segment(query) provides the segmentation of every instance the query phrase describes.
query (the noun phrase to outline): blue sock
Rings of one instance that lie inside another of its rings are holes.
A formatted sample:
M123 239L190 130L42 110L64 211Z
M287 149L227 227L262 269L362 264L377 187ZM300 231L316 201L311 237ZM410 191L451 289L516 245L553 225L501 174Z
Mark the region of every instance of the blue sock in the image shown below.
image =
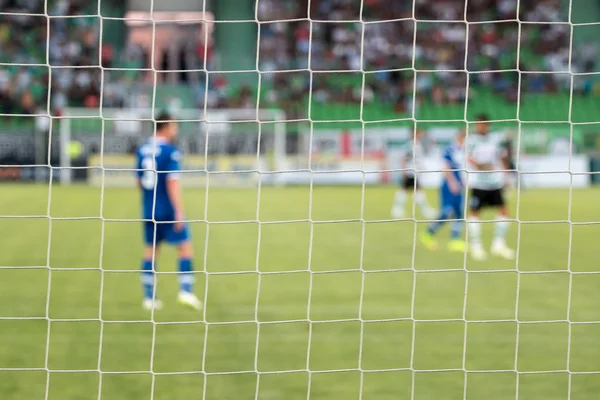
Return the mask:
M455 221L452 223L451 234L451 239L456 240L460 239L461 233L462 233L463 221Z
M457 240L461 238L462 231L464 223L463 218L462 202L455 205L454 210L454 214L457 220L452 222L451 233L451 240Z
M143 260L141 268L142 272L141 277L144 295L144 298L148 299L152 299L154 296L154 286L155 278L154 273L152 270L152 260Z
M427 230L429 234L433 235L437 232L450 216L450 211L447 209L443 208L440 213L440 214L436 219L436 221L432 223L428 226Z
M187 258L181 258L179 261L179 273L180 271L179 277L180 287L181 291L188 292L192 292L194 280L192 261Z

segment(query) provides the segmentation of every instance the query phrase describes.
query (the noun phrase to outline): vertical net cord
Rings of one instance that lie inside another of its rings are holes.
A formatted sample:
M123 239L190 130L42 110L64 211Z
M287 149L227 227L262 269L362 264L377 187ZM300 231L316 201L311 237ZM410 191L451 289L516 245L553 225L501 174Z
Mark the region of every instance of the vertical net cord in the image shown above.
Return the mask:
M410 320L412 324L411 341L411 351L409 368L411 372L411 400L415 400L415 384L416 374L414 366L416 330L415 312L416 298L417 272L415 266L417 231L417 226L415 216L416 205L413 197L412 207L413 235L413 239L411 259L411 270L413 274L413 280L411 296ZM415 53L416 49L418 24L416 17L416 1L412 1L412 7L411 14L413 26L413 34L411 68L413 75L413 83L412 104L411 117L414 131L417 127L416 118L416 92L417 82L416 77L417 73L416 66ZM416 134L413 140L413 149L416 142ZM413 152L413 161L414 159L414 150ZM413 165L414 168L414 160Z
M46 112L49 119L48 150L47 155L47 164L49 172L47 209L46 214L48 221L48 238L47 243L46 266L48 269L48 281L46 302L45 309L45 317L47 321L47 331L46 346L44 360L44 367L46 371L46 380L45 395L44 399L48 400L49 395L50 383L49 355L50 347L51 323L49 311L51 292L52 269L50 263L52 231L51 202L52 195L53 169L51 163L53 123L53 119L51 113L51 96L52 74L52 68L50 64L50 20L48 12L48 4L44 0L44 12L46 19L46 66L49 72L47 106Z
M99 310L98 315L100 325L100 329L98 351L98 362L97 367L99 376L98 381L98 395L97 399L101 400L102 394L103 375L101 370L102 362L102 357L104 330L104 321L102 317L103 311L103 297L105 278L105 272L103 268L104 245L105 231L104 206L105 184L104 154L106 123L103 112L105 72L102 60L103 30L104 22L101 11L101 0L98 0L99 36L99 44L98 61L101 73L100 78L99 112L101 119L100 163L102 177L101 180L100 205L101 235L99 260L100 280Z
M209 239L210 226L208 222L208 211L209 193L208 188L210 176L206 170L205 204L204 208L205 232L205 237L203 263L203 271L205 278L203 315L203 319L205 324L202 357L201 368L203 375L203 381L202 400L206 400L207 386L206 356L208 345L209 326L206 312L207 308L208 295L209 291L209 276L207 266L208 259ZM207 167L206 165L208 144L208 122L206 125L205 150L205 171ZM205 120L206 118L206 107L205 109ZM206 86L208 87L208 81Z
M204 27L204 52L203 71L205 75L205 86L204 95L203 114L201 118L204 122L206 127L204 151L204 172L206 177L205 196L205 204L203 212L203 216L205 223L205 237L203 261L203 272L205 279L204 297L202 318L205 326L204 331L203 346L201 366L203 377L202 400L206 400L207 386L206 361L206 357L208 342L209 326L207 322L207 316L206 311L208 299L209 277L207 266L208 256L209 227L208 218L209 186L208 161L209 129L207 118L208 89L210 81L210 77L207 66L207 59L209 43L208 40L208 21L206 18L206 0L202 0L202 7Z
M519 362L520 329L521 327L519 319L519 304L521 281L521 273L519 269L520 245L522 227L520 221L520 198L521 194L520 187L520 175L515 189L517 190L516 201L515 218L517 222L517 243L515 251L515 270L517 277L516 286L514 318L516 322L515 331L515 352L513 368L515 372L515 399L518 399L519 394L520 374L518 370ZM517 22L517 48L516 61L518 73L518 85L516 109L517 125L516 167L518 172L520 166L522 123L520 118L522 83L522 73L519 69L521 54L522 22L520 17L521 7L521 0L517 0L515 13Z
M308 219L310 228L309 233L309 243L307 264L307 268L309 275L309 282L306 317L308 324L307 355L306 360L307 382L307 400L310 400L310 396L312 385L312 374L310 368L312 338L313 334L313 323L311 319L311 306L313 291L313 285L314 277L311 269L313 249L314 233L314 225L312 217L313 205L313 177L312 164L314 124L312 118L312 103L314 74L312 70L313 22L311 16L311 12L312 0L307 0L307 14L309 26L309 33L307 67L309 74L309 85L307 114L309 125L309 133L308 156L307 165L309 173L309 192Z
M569 226L569 242L567 256L567 268L569 275L566 316L567 326L567 344L566 363L565 367L567 372L567 399L571 399L572 386L571 359L572 330L571 315L571 307L573 283L573 276L571 266L573 235L572 212L573 180L572 164L573 144L573 120L572 116L573 106L574 77L572 67L572 62L574 27L572 21L572 12L573 0L569 0L568 13L568 21L570 29L569 42L568 67L570 88L568 113L569 129L569 149L568 170L570 179L567 218Z
M463 339L462 360L461 367L463 371L463 398L466 399L468 391L468 375L466 363L467 357L467 343L469 323L467 319L468 294L469 284L469 272L467 264L467 252L464 253L463 260L464 286L462 317L464 328ZM466 81L464 108L463 115L465 126L468 127L468 106L470 86L470 77L468 63L470 28L468 17L468 0L464 1L464 13L463 15L465 27L465 56L463 65ZM466 178L467 184L465 190L465 199L463 207L464 219L466 224L468 213L468 207L466 199L466 194L468 191L468 177ZM466 155L466 139L465 137L463 145L464 154ZM468 231L467 226L465 226L464 230Z
M366 178L364 167L364 154L365 134L364 111L364 104L366 76L364 66L364 48L365 24L363 19L364 1L360 1L359 16L361 31L359 64L360 62L361 84L360 109L359 118L361 122L361 139L360 168L362 173L360 213L359 218L361 225L361 241L359 259L359 269L361 276L360 292L358 310L358 318L360 322L360 328L358 361L357 365L360 377L359 380L359 399L363 398L364 378L364 373L362 365L364 334L365 323L363 319L364 290L365 288L366 272L363 265L364 255L365 233L366 227L364 215L365 200Z
M255 352L253 365L256 376L255 393L255 400L259 400L260 378L260 374L258 366L260 339L260 333L259 308L261 284L262 278L259 265L260 259L260 252L262 229L262 225L260 219L260 205L262 182L262 178L260 168L260 156L261 146L262 124L261 117L259 112L260 106L260 99L262 79L262 75L260 69L260 51L261 27L258 15L258 10L259 0L255 2L254 16L257 29L257 40L255 65L258 81L256 97L256 119L258 131L257 136L257 145L256 164L258 179L256 211L257 231L257 242L255 266L257 277L257 286L255 300L254 317L256 328Z
M150 59L153 76L153 89L151 107L151 116L153 132L153 139L156 140L156 118L155 114L157 82L157 72L155 66L155 58L156 22L154 18L154 0L150 0L150 18L152 26L151 52ZM157 191L157 185L154 184L153 192L152 213L152 223L154 224L153 235L152 269L153 273L153 281L154 283L152 301L154 302L157 298L158 278L158 272L156 266L156 257L157 233L155 215ZM156 308L153 304L150 311L150 319L152 326L152 337L149 369L151 377L150 400L154 399L156 375L154 369L154 360L156 345L156 335L157 325L155 319L155 314ZM152 165L154 177L157 181L158 175L156 165L156 146L152 146L153 152L152 156L153 160Z

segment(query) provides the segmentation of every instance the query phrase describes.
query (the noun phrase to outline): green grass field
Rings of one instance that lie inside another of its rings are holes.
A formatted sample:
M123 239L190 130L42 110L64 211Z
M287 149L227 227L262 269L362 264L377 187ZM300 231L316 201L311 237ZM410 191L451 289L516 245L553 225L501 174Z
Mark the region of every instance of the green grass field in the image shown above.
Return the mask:
M511 224L509 245L520 248L518 262L494 259L480 264L443 250L431 253L414 241L414 233L425 226L411 221L387 221L393 187L366 187L363 204L361 188L315 188L312 194L312 225L309 221L309 188L264 188L260 191L245 189L187 190L186 202L189 218L209 221L192 223L198 275L197 294L207 296L206 317L176 305L175 254L171 248L160 255L158 292L166 307L150 320L150 314L142 310L138 269L141 251L141 224L125 220L138 217L138 197L134 190L94 188L74 186L69 188L37 186L1 185L0 202L0 290L0 400L79 400L99 398L103 400L246 399L342 399L411 399L450 399L597 399L600 392L600 374L579 374L600 371L600 324L578 324L587 321L600 321L600 275L571 273L600 272L598 241L600 226L583 222L600 222L599 190L573 190L570 212L568 190L522 191L518 204L519 224ZM485 224L484 237L489 247L493 225ZM512 193L513 212L517 213L517 195ZM445 242L448 233L446 228L439 237ZM5 218L12 215L38 218Z

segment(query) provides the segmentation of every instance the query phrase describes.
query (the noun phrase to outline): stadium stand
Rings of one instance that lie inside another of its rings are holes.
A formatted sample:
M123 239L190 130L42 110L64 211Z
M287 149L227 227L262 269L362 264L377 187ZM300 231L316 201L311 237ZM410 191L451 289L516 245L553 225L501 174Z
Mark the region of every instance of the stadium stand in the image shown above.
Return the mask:
M259 67L264 72L258 97L262 107L283 108L291 118L307 118L310 77L306 70L310 54L310 67L313 71L311 117L313 121L350 120L360 118L361 101L364 121L397 120L414 115L421 120L463 119L463 102L468 95L468 115L494 108L496 119L520 119L524 121L567 121L570 105L568 63L569 31L564 10L557 0L521 1L521 31L515 20L515 1L483 0L470 2L467 11L462 0L448 0L436 2L417 1L415 13L418 20L439 21L462 21L466 10L467 21L481 23L469 25L468 38L465 23L415 22L410 21L412 2L364 0L364 41L361 59L362 23L339 21L359 19L358 3L341 0L312 1L312 38L308 23L297 19L306 14L298 1L260 0L258 10L260 24ZM29 119L9 117L5 114L33 114L48 107L56 115L65 107L98 107L101 69L96 67L101 51L102 66L116 68L105 72L103 106L108 107L135 107L144 93L146 99L153 96L147 73L136 69L149 67L149 49L130 43L124 45L104 32L103 45L99 46L99 22L93 18L54 18L50 20L49 60L52 76L45 65L47 18L3 15L0 30L0 110L6 129L32 123ZM177 97L186 105L204 106L205 96L209 107L255 108L257 85L229 83L228 75L214 73L196 83L186 82L185 75L156 87L156 107L167 107L169 99ZM578 122L592 121L600 103L594 94L600 90L592 75L575 77L572 121ZM97 13L97 2L63 0L48 2L50 15L88 15ZM595 42L587 41L573 57L573 72L595 71L599 51ZM42 11L43 1L0 1L0 10ZM102 0L102 15L123 15L124 10L118 1ZM180 49L193 58L192 65L203 66L203 49L188 46ZM219 70L218 62L206 61L209 71ZM10 64L15 62L31 64L27 68ZM415 54L416 77L412 65L413 50ZM552 21L558 24L536 24L537 21ZM168 62L161 60L161 68L168 69ZM517 116L517 99L523 99ZM60 66L93 66L75 69ZM298 70L289 72L269 73L277 70ZM392 22L369 23L384 19Z

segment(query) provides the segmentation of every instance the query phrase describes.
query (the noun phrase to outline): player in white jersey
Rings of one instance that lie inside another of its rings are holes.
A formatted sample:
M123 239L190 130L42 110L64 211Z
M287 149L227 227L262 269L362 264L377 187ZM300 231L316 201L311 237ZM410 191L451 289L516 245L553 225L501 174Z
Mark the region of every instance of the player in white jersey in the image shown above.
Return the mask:
M509 223L507 222L508 210L504 200L504 188L506 184L506 175L505 171L509 169L508 157L500 142L494 138L490 136L488 119L486 115L477 116L476 130L474 134L469 135L468 145L469 183L471 190L469 205L470 211L468 222L470 249L471 256L478 260L483 260L488 257L481 243L481 234L480 211L484 208L490 207L499 210L495 223L495 236L492 243L491 253L507 259L513 259L515 255L513 250L506 246L505 238Z
M401 161L402 175L401 185L396 192L394 198L394 204L391 213L393 218L402 218L405 214L405 205L407 198L408 192L414 193L413 199L420 209L423 216L428 219L433 219L435 216L435 211L430 207L425 194L421 189L418 180L418 175L417 171L424 169L423 165L425 152L423 144L421 131L414 130L410 140L407 144Z

